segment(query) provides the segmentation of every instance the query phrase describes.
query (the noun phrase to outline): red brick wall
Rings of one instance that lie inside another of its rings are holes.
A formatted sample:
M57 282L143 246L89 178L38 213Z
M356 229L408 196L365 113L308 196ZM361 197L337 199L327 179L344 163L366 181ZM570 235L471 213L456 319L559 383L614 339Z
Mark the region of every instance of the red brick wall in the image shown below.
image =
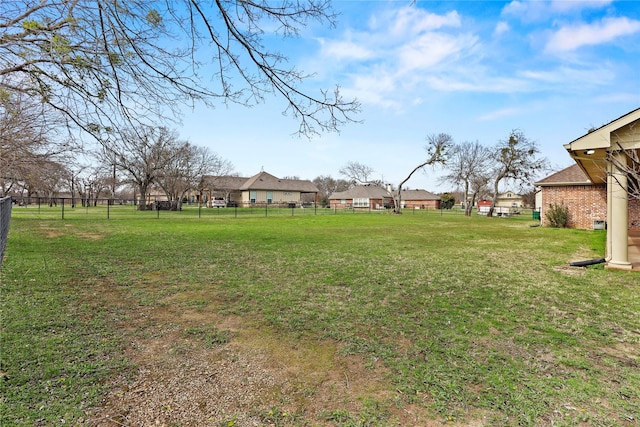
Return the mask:
M440 209L440 200L413 200L405 201L403 200L402 202L406 209L415 209L416 207L419 209L436 209L434 210Z
M574 186L542 187L542 210L541 215L542 225L548 225L546 214L550 204L563 204L569 208L569 221L568 226L572 228L589 229L593 229L594 220L607 220L606 185L578 185Z
M542 211L541 215L542 225L548 225L545 213L548 209L550 204L559 204L564 203L569 209L569 227L585 229L593 229L593 222L597 220L603 220L607 221L606 192L606 187L604 185L576 186L542 187ZM630 199L628 207L629 227L630 230L640 230L640 199Z

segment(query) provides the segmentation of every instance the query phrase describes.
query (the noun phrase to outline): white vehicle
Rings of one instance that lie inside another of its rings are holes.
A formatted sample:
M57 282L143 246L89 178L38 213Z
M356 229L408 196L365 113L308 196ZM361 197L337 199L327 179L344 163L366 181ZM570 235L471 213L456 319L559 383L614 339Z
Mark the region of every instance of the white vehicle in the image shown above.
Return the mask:
M211 206L215 208L222 208L226 206L226 203L224 199L220 198L215 198L217 199L212 200L212 204Z

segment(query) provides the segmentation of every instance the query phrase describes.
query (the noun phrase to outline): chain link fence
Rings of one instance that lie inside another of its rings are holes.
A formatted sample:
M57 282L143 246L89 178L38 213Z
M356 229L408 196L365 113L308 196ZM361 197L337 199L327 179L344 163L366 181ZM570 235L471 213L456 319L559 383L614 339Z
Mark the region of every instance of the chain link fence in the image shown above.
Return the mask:
M0 198L0 269L1 267L5 249L7 244L9 230L9 226L11 215L12 205L12 201L11 197Z

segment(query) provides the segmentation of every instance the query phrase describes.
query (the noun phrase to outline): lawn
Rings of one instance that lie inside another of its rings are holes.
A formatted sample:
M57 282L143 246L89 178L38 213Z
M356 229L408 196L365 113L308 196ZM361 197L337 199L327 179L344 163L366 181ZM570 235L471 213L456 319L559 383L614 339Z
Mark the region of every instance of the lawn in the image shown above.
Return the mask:
M1 278L1 376L0 425L117 425L304 426L479 425L640 426L640 275L601 267L569 268L567 262L604 256L604 232L532 227L530 216L507 218L466 217L438 212L275 216L189 215L163 212L161 216L88 219L89 213L64 219L15 210Z

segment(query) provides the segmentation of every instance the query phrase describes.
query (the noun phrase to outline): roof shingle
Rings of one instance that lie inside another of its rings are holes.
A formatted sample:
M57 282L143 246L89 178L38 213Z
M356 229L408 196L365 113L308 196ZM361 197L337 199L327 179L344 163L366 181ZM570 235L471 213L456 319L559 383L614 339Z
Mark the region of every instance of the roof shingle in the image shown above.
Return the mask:
M592 182L583 171L578 164L574 164L547 177L535 183L536 186L552 186L572 184L583 185L592 184Z

